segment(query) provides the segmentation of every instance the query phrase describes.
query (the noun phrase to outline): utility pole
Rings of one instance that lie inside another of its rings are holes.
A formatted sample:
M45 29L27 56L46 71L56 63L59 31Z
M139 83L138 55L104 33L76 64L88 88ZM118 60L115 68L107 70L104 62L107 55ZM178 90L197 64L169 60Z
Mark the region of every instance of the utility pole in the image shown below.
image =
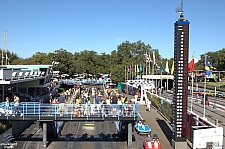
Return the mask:
M8 59L6 46L7 44L7 31L5 31L4 36L4 51L6 55L5 59L6 61L6 65L8 65Z
M7 61L8 59L6 47L7 43L7 33L5 30L4 37L4 49L3 48L2 50L2 65L4 65L4 59L5 57L6 64L7 66ZM4 53L6 54L4 58ZM4 52L3 51L4 50Z

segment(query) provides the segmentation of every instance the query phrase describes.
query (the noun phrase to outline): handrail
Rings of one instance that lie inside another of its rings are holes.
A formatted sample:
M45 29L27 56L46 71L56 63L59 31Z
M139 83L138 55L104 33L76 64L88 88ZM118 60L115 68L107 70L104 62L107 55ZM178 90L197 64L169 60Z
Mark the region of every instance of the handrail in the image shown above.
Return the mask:
M111 105L103 104L78 104L80 105L63 103L55 104L44 104L37 102L21 102L19 106L15 107L13 102L10 102L8 107L5 103L0 103L0 107L1 117L5 116L7 120L10 117L14 114L16 113L20 113L21 112L21 118L24 119L27 117L36 117L37 120L39 120L47 116L51 117L55 120L60 117L66 117L71 119L71 120L75 117L83 117L87 119L87 120L91 117L101 117L103 121L106 117L118 117L118 121L121 117L130 117L134 120L137 118L138 114L138 105L136 104L121 105L115 104L109 104ZM113 109L117 109L114 112ZM5 114L7 113L11 113L6 115Z

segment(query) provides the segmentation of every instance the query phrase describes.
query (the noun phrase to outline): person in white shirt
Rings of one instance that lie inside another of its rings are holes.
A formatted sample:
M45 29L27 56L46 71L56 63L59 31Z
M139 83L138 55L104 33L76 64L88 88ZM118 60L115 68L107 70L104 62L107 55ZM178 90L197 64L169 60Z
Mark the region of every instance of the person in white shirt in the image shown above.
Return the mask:
M134 103L137 104L138 96L139 95L135 95L134 98Z
M150 113L151 107L151 100L149 99L147 99L147 111L149 111Z

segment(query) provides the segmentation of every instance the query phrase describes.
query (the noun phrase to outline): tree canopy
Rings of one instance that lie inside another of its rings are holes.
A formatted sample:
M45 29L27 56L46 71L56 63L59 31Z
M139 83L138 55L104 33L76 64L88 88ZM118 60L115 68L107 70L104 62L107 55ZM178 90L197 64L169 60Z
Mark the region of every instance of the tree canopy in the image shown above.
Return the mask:
M115 82L124 81L125 76L124 69L128 70L129 66L135 66L136 64L144 68L146 65L146 55L150 56L153 61L153 51L154 51L156 63L165 67L168 60L169 68L172 68L173 58L167 59L161 56L158 49L152 49L150 45L143 42L139 40L139 41L132 43L128 41L123 42L119 45L118 45L116 50L113 50L110 54L102 53L98 54L97 52L93 51L85 50L78 52L73 53L69 52L65 49L62 48L48 53L41 52L37 52L30 57L25 59L18 57L16 53L11 52L7 51L8 59L8 63L13 65L24 64L22 65L39 64L41 65L46 64L52 64L52 61L58 61L59 63L56 69L60 71L63 75L65 73L71 75L75 73L88 73L96 75L99 73L110 73L112 78ZM214 52L210 52L206 53L208 56L209 61L216 70L219 71L225 70L225 48ZM205 66L205 54L201 54L201 58L195 66L195 70L203 70ZM154 66L155 71L154 72L159 74L161 72L157 72Z

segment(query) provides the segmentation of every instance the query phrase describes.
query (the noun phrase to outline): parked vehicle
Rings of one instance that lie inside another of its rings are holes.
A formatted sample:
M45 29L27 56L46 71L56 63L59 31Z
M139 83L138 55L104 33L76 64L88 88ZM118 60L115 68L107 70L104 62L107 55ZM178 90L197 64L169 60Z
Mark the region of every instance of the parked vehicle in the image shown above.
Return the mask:
M215 96L215 93L212 93L211 96L222 97L224 97L224 94L221 92L217 92Z

